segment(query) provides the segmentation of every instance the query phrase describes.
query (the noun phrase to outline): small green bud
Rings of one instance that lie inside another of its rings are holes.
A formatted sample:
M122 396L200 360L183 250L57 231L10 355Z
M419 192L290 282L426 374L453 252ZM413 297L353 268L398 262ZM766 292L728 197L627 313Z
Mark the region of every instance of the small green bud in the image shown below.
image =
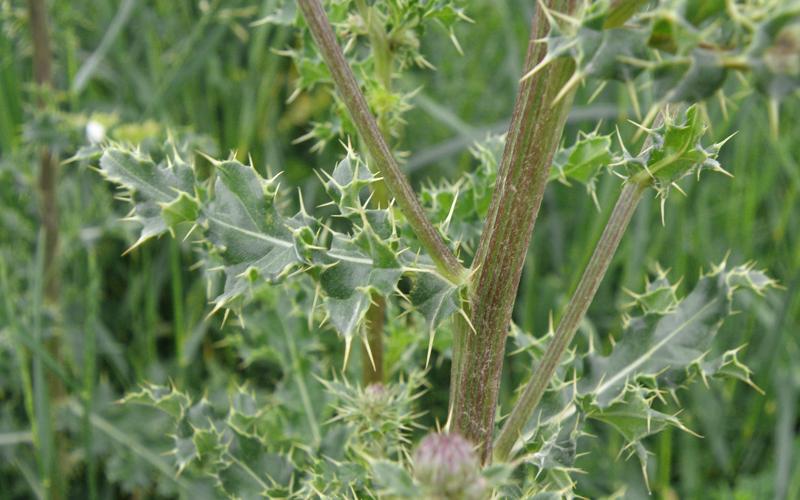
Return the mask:
M367 386L364 390L362 403L365 415L368 415L378 417L384 414L387 406L392 403L392 395L382 383L374 383Z
M426 493L426 498L437 499L478 499L483 498L486 491L486 483L480 472L480 464L477 456L471 444L458 434L432 434L427 435L421 442L414 455L414 475L423 487Z

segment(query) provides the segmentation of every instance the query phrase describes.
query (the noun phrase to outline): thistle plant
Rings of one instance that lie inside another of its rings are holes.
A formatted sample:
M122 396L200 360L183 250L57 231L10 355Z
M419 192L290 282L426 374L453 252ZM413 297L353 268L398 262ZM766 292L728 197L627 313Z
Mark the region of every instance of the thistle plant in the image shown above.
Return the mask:
M257 307L282 293L290 297L292 321L302 318L310 329L334 329L345 344L342 366L350 364L353 343L363 346L361 365L371 367L361 384L317 371L333 416L321 425L308 401L304 377L296 382L310 431L305 437L290 425L291 400L259 401L243 388L218 410L204 400L194 401L179 388L147 387L125 400L155 406L173 417L176 426L174 455L178 472L212 478L215 486L232 498L361 496L456 498L574 496L576 459L592 424L602 423L621 436L623 453L637 457L647 477L646 438L670 427L691 433L666 401L695 380L734 379L755 387L740 348L722 349L713 341L722 324L746 293L764 294L777 283L752 264L712 263L688 293L681 293L677 278L659 268L642 290L629 291L632 300L622 315L622 330L606 353L598 341L573 342L640 201L649 195L658 199L662 216L667 217L669 197L711 174L729 175L717 159L728 138L713 138L708 107L726 108L745 98L765 100L775 130L781 101L795 94L800 80L800 4L774 1L733 2L606 0L592 2L541 0L533 20L527 56L508 132L473 146L478 167L461 178L427 186L417 195L402 171L402 157L391 141L400 137L411 95L395 86L399 74L410 66L429 67L419 40L423 29L440 27L460 51L453 24L470 21L466 8L451 2L297 0L288 2L260 22L296 26L298 39L292 49L275 48L291 57L297 69L295 97L324 85L337 94L328 118L309 126L314 148L341 147L342 159L318 174L328 200L323 208L307 207L302 197L282 188L280 175L264 175L261 167L235 159L198 155L178 136L146 151L132 143L105 141L98 164L103 177L119 187L132 208L128 218L142 227L132 249L164 234L192 242L209 282L210 315L237 316L244 330L251 329ZM546 187L551 181L583 184L597 206L596 183L610 174L620 179L616 203L570 300L543 336L524 331L511 321L519 282ZM417 407L425 376L405 366L408 377L386 380L383 333L399 325L427 338L426 369L438 334L450 332L450 400L443 432L431 434L415 446L412 439L423 409ZM572 142L561 138L571 106L590 87L590 100L610 84L625 88L638 121L604 134L602 126L580 132ZM530 375L508 416L500 414L497 405L508 344L529 361Z

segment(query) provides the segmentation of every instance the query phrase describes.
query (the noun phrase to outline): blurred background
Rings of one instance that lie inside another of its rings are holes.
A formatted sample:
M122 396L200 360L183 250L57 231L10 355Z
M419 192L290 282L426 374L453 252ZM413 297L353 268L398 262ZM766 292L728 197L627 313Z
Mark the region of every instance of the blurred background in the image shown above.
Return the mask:
M226 389L245 382L265 392L286 390L286 375L277 361L288 348L268 326L279 299L265 300L264 320L245 334L237 323L208 317L205 278L193 265L191 245L164 238L122 255L135 239L132 225L120 221L127 209L87 161L62 162L77 155L100 127L131 143L166 137L167 129L195 135L204 153L250 158L260 171L284 171L283 184L300 188L309 208L323 201L315 169L331 169L343 152L336 140L313 152L311 142L298 142L314 121L327 117L333 101L327 88L301 94L290 101L298 74L290 59L275 52L293 46L294 28L271 24L251 25L276 9L276 1L84 0L45 2L52 49L52 90L44 93L35 83L31 23L26 1L0 0L0 500L44 496L43 477L61 482L61 498L168 498L178 496L184 486L163 453L170 448L165 418L146 409L116 403L143 382L172 383L197 396L224 397ZM754 260L783 285L725 324L719 338L729 347L739 346L763 394L743 384L715 383L711 391L699 384L681 394L684 423L702 437L670 429L651 441L650 484L657 498L800 498L800 444L798 423L800 296L800 103L791 98L782 106L778 134L771 133L764 100L754 96L724 110L709 105L715 138L740 131L721 152L720 162L734 177L710 176L701 184L690 184L686 197L670 196L662 226L658 200L648 199L639 208L583 328L604 337L618 333L621 305L627 301L623 288L641 291L648 269L670 268L672 278L683 276L682 292L691 288L701 270L728 256L734 264ZM417 185L469 171L476 164L468 149L476 142L506 129L523 60L534 1L473 0L464 7L475 23L460 23L455 30L465 55L459 55L445 30L426 30L421 49L436 71L411 68L396 83L405 90L417 89L396 147L406 153L403 168ZM563 307L611 209L618 183L607 175L598 185L599 210L583 189L554 183L548 188L520 288L514 321L529 332L544 333L549 312ZM594 498L642 491L638 461L615 456L620 443L592 438L583 442L590 454L578 460L580 492ZM625 89L610 85L591 105L575 107L564 135L566 141L597 126L631 136L634 111ZM315 393L322 389L310 374L324 371L323 363L338 364L342 347L332 330L313 328L296 338L297 366ZM44 229L39 172L46 160L56 163L57 249L50 256ZM430 423L445 416L449 365L444 357L428 374L434 389L425 396ZM507 412L512 390L527 371L511 357L504 377L503 408ZM61 473L47 475L40 454L58 455ZM423 366L426 337L408 340L421 346L413 360Z

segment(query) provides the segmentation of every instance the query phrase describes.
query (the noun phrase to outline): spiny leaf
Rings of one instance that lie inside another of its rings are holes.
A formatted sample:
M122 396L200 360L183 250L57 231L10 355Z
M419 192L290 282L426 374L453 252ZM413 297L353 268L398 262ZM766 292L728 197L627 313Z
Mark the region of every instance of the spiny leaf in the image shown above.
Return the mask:
M170 415L174 422L173 449L168 453L174 457L175 466L179 474L187 470L215 478L221 493L230 498L257 498L263 496L268 488L289 484L293 471L291 463L283 454L277 452L283 439L277 431L282 428L271 421L276 408L263 406L257 402L252 394L239 387L233 395L227 411L214 407L204 398L194 403L190 397L174 388L150 385L145 387L138 393L128 395L124 401L154 406ZM218 417L227 414L225 418Z
M650 394L645 389L632 387L624 392L622 396L606 407L595 405L591 398L582 400L582 409L588 418L601 421L611 426L626 439L626 443L633 444L648 436L659 432L669 426L686 429L675 416L656 411L651 407L654 396Z
M627 307L640 307L644 313L649 314L653 313L662 315L670 313L677 307L680 302L677 295L678 284L672 284L668 281L666 272L659 268L658 275L654 280L646 282L645 289L642 293L638 293L627 290L625 291L635 300Z
M619 397L624 396L626 386L640 378L659 379L665 380L690 371L706 362L713 339L725 318L732 313L732 304L735 293L745 288L761 292L774 282L764 281L763 274L749 266L739 266L728 270L724 262L708 274L702 276L692 292L675 306L664 311L651 309L646 315L627 318L625 330L608 356L594 355L588 357L588 371L579 383L579 392L584 395L591 394L600 408L605 408L613 404ZM723 364L712 363L705 365L707 371L716 366L721 368ZM759 287L748 283L763 283Z
M125 149L117 145L113 145L107 148L100 159L100 170L108 180L125 187L134 205L134 214L130 219L142 224L142 231L134 247L153 237L161 235L183 222L192 222L198 213L199 203L195 195L195 182L193 170L176 153L157 164L150 158L135 150Z
M218 177L214 185L214 196L204 205L203 220L208 228L208 240L219 252L223 260L226 280L223 292L214 299L215 308L231 307L234 301L241 298L260 280L273 281L289 272L294 266L303 264L303 240L295 239L295 232L307 227L313 232L312 221L301 213L291 218L284 217L276 207L276 179L265 180L251 167L235 161L225 161L216 163Z
M575 412L563 419L552 419L545 425L540 425L533 439L527 441L526 448L531 452L523 456L524 460L536 466L540 475L543 471L556 470L568 470L573 468L577 454L578 440L581 434L580 430L583 425L583 415Z
M602 171L614 161L611 151L611 135L599 135L595 133L585 134L581 133L576 141L570 147L559 149L554 156L553 163L549 180L558 180L563 183L569 185L569 180L575 180L585 185L587 190L597 205L596 193L596 181Z
M652 402L657 398L657 394L642 387L631 386L626 389L622 396L618 398L610 405L606 407L599 407L591 397L578 398L582 410L588 418L600 421L610 426L625 439L626 443L621 452L628 451L629 456L636 455L640 463L643 476L649 491L649 481L647 472L648 452L642 443L644 438L662 431L669 427L677 428L687 432L692 432L684 426L676 416L657 411L652 408Z
M431 27L441 28L457 50L461 50L453 28L460 21L471 21L460 6L461 0L430 2L369 2L363 5L356 2L333 2L326 5L326 12L343 46L350 65L355 68L368 104L387 134L397 137L405 124L404 115L411 107L410 101L416 91L402 91L390 84L392 79L391 68L407 68L411 66L433 69L421 50L424 32ZM255 24L267 23L280 25L289 24L293 19L301 31L291 49L283 50L279 53L292 59L297 75L294 81L295 89L290 98L291 102L302 93L331 84L329 72L315 48L305 22L297 16L293 0L278 1L274 11ZM335 96L337 102L331 107L329 115L312 124L311 129L297 141L313 140L312 151L320 150L330 143L357 135L354 125L341 101ZM384 43L374 43L377 34ZM392 60L387 69L386 60Z
M634 80L642 72L648 77L641 86L651 86L660 102L699 102L724 90L730 73L737 72L741 75L752 73L756 89L776 103L795 92L800 86L800 28L800 10L797 3L778 0L763 2L738 2L731 8L736 15L731 14L723 0L664 0L645 2L634 0L615 1L603 0L586 4L570 17L547 11L550 22L549 34L542 40L547 44L547 56L524 77L529 78L558 57L570 57L575 63L577 68L565 88L569 89L589 78L605 81L618 80L626 82L632 98L636 100Z
M122 399L121 403L130 403L141 404L151 406L163 411L176 419L181 419L191 404L190 397L174 388L170 388L162 386L150 384L142 387L141 391L128 394Z
M644 293L633 293L635 300L629 307L641 307L644 315L625 318L626 329L607 355L598 354L592 347L585 354L572 351L560 363L557 371L534 414L524 428L516 450L518 460L534 464L548 478L568 478L574 471L569 457L583 432L583 420L588 418L607 424L625 439L624 451L637 456L645 476L648 453L640 440L669 426L690 432L676 416L653 408L655 401L663 401L664 392L673 392L693 379L732 378L752 385L751 372L738 358L739 350L729 350L718 356L712 355L714 338L725 318L733 313L734 304L739 291L748 290L760 294L775 286L776 282L750 264L731 267L724 261L702 276L692 292L683 299L677 299L676 286L669 282L665 271L658 269L656 279L647 283ZM542 356L544 346L553 339L552 331L537 339L515 328L511 337L520 352L528 353L536 360ZM571 492L569 483L556 483L557 487ZM531 489L531 494L541 491L538 486Z
M204 262L211 275L220 271L224 281L213 298L214 310L225 309L239 311L260 284L279 280L301 271L319 283L317 289L328 320L348 340L357 335L369 306L372 293L388 296L394 293L402 275L437 273L428 258L409 251L397 232L393 207L367 208L363 198L378 180L350 149L328 178L325 187L340 215L349 220L349 231L341 232L307 214L300 199L300 210L291 216L284 215L282 208L290 203L281 196L276 177L265 179L252 167L233 160L218 161L211 159L213 174L207 181L197 180L192 166L182 159L177 147L168 142L166 159L157 165L150 157L118 145L108 147L100 161L105 177L130 192L137 220L144 225L138 243L184 223L192 224L191 236L205 245ZM444 320L454 309L441 306L430 319L433 326Z
M624 153L617 165L622 165L625 172L622 176L632 178L637 182L648 183L656 190L663 203L673 187L677 186L676 182L685 177L694 174L699 178L701 172L708 170L729 175L720 165L716 159L722 147L729 138L706 147L701 144L701 139L705 134L707 127L697 105L692 105L676 118L665 117L663 124L653 129L644 129L649 136L651 144L635 157L630 155L623 146Z
M447 221L441 228L451 241L458 243L463 251L473 252L488 212L496 179L498 166L505 143L505 136L490 136L485 140L475 143L471 151L478 164L472 171L464 175L455 184L445 180L438 184L422 187L421 200L433 220ZM588 193L594 198L596 180L603 171L617 161L611 150L611 136L592 133L580 133L573 144L561 148L554 154L549 181L557 180L568 185L573 180L585 185Z
M455 184L445 180L436 185L424 186L420 194L421 200L434 221L444 221L441 227L443 233L469 253L474 251L484 221L488 212L500 160L505 142L504 136L489 136L484 140L475 143L470 151L478 164L472 171L465 174Z

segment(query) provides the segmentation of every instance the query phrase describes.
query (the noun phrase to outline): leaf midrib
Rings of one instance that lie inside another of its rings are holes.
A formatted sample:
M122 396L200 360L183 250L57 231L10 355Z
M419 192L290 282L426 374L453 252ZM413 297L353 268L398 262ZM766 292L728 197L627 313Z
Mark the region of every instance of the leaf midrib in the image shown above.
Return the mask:
M623 369L619 371L612 377L595 389L595 394L598 395L603 393L630 373L655 355L654 354L668 343L679 333L692 322L702 313L717 302L718 298L714 298L702 307L685 321L647 351L635 361L629 364Z

